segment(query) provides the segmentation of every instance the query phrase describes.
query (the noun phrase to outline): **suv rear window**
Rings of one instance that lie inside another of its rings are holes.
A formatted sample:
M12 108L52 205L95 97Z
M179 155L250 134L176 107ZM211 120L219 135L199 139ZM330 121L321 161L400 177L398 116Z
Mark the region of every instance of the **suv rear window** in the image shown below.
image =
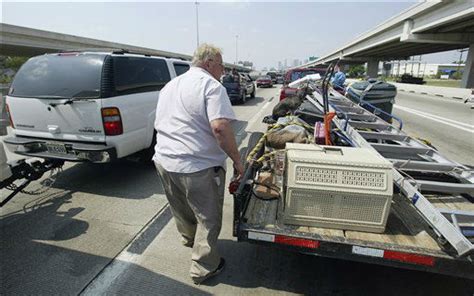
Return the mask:
M69 53L65 54L36 56L30 59L23 65L17 73L12 84L9 95L20 97L33 97L54 99L55 98L59 99L75 97L99 97L100 93L100 86L102 67L105 59L105 55L90 54L76 54Z
M190 69L190 66L188 64L184 64L174 63L173 65L177 76L181 76L180 75L185 73L186 72Z
M125 94L150 91L161 90L166 83L170 81L170 74L165 61L161 59L152 58L130 57L114 57L114 68L115 88L118 94Z

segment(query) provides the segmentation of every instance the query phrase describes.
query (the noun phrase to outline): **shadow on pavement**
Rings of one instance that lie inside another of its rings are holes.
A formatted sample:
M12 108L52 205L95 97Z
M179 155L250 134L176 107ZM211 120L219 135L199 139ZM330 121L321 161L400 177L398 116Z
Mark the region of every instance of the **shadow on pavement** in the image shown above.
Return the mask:
M248 106L255 106L262 102L263 102L266 100L262 97L257 97L253 98L248 98L245 104L243 105Z
M171 208L167 205L155 220L148 226L147 226L145 231L140 234L132 243L127 250L129 252L135 254L142 254L146 249L154 240L169 222L172 218Z
M15 245L18 253L24 253L24 256L9 258L3 252L10 249L2 247L2 277L0 294L5 295L78 295L113 258L99 256L33 241L27 241L21 246ZM158 274L135 264L124 262L127 269L125 276L127 281L132 281L133 285L117 285L113 283L103 290L101 294L114 295L211 295L194 287L172 279L164 275ZM27 254L33 250L38 255L33 258ZM124 280L121 276L120 283Z
M160 181L155 168L152 164L138 163L126 160L121 160L115 162L102 164L86 163L78 163L71 167L64 170L58 177L52 187L54 188L113 197L131 199L144 199L156 194L164 194Z
M238 242L223 239L219 244L221 254L226 260L227 264L224 272L215 279L210 280L208 285L213 286L221 283L237 287L250 288L264 287L273 290L309 295L470 295L474 289L474 283L464 279L416 271L405 270L382 266L314 256L291 252L277 248Z
M71 198L71 193L59 192L59 196L48 196L40 198L41 202L33 201L21 212L16 212L2 217L0 221L1 233L0 245L1 249L0 264L1 268L0 295L77 295L112 261L115 256L121 252L124 244L124 235L120 236L109 237L110 246L104 245L103 239L94 242L82 235L88 233L97 235L101 233L114 231L120 233L120 229L109 228L105 225L90 228L88 222L74 218L83 208L71 208L66 211L59 210L62 205L68 203ZM132 286L139 290L127 291L128 286L119 286L118 294L155 295L210 295L196 288L172 279L166 276L154 273L140 266L126 262L127 266L126 277L133 277L134 283L140 283ZM136 254L148 245L147 241L156 237L162 228L157 223L156 227L149 227L154 230L144 236L148 239L137 240L143 244L131 245ZM171 213L160 221L169 221ZM113 284L110 289L118 289ZM79 247L81 251L74 249Z

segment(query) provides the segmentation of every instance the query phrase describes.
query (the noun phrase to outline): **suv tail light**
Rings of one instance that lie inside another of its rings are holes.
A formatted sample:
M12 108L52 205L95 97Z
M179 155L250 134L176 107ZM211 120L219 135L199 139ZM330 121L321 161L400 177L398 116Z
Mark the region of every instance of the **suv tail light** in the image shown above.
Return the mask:
M5 105L7 114L9 119L9 123L12 128L15 128L11 115L11 112L10 112L8 104Z
M283 86L280 91L280 96L279 100L281 101L285 99L286 97L285 89Z
M297 88L283 87L281 88L280 97L280 101L284 99L289 96L296 95L298 90Z
M119 135L123 133L123 127L122 123L119 109L115 107L110 107L106 108L102 108L101 110L103 122L104 127L105 135L113 136L114 135Z

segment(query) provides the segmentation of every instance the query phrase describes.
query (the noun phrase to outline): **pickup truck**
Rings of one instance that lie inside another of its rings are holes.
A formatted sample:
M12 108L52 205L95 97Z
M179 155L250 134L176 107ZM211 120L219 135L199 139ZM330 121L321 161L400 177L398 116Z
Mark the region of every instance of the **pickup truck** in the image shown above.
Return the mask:
M298 225L293 225L284 222L285 192L285 183L279 184L275 181L266 187L279 193L277 197L264 199L256 191L258 186L263 184L260 178L264 172L271 172L273 180L277 179L275 175L278 167L268 151L273 151L267 145L266 134L256 132L251 134L247 147L242 150L242 160L246 169L244 176L238 183L231 183L229 190L234 196L234 213L233 234L239 240L295 252L389 266L398 268L424 271L474 279L472 218L470 225L462 232L469 236L470 243L464 239L463 243L470 246L470 251L462 255L458 254L433 225L440 221L431 221L419 212L424 209L417 202L420 193L416 193L412 198L407 198L404 187L394 186L392 202L385 230L381 233L374 233L356 230ZM346 99L338 108L339 111L357 107L360 112L341 112L334 118L332 123L339 122L339 128L331 132L333 141L336 146L356 146L356 142L361 136L352 129L345 127L342 118L352 117L359 119L350 124L364 126L360 133L365 137L382 138L390 135L376 133L376 124L381 123L386 129L389 125ZM454 199L445 199L447 193L440 193L423 190L422 193L427 195L439 206L463 213L467 210L474 212L472 195L453 193ZM421 178L420 184L433 181L439 178L445 182L452 176L442 177L440 173L419 172L414 169L419 165L424 166L424 162L413 159L411 165L405 160L390 159L395 165L403 163L408 167L400 166L398 170L413 180ZM382 154L388 152L383 150L390 144L373 144ZM313 95L309 94L311 102L323 109ZM375 119L374 123L359 122L365 117ZM469 168L459 165L467 174L472 173ZM396 130L400 133L400 139L408 139L400 130ZM290 176L289 172L284 168L283 176ZM266 163L259 165L257 159ZM347 134L340 133L347 128ZM338 95L332 90L331 95ZM422 153L420 148L416 153ZM317 207L313 204L307 207ZM443 225L448 228L453 225ZM269 130L275 127L270 125Z
M284 76L284 80L280 92L280 98L279 96L280 101L286 98L286 97L296 95L297 89L289 87L288 84L294 81L302 78L307 75L316 74L316 73L321 75L321 78L325 73L327 68L321 67L316 68L296 68L288 70Z

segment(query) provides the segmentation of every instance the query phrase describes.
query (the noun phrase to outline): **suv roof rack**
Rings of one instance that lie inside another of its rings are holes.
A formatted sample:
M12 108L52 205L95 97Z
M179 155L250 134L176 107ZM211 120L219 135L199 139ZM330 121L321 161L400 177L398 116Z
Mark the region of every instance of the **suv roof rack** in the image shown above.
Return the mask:
M150 57L153 56L160 57L177 59L185 61L187 61L188 60L182 57L177 57L168 55L160 54L152 54L147 52L135 51L130 50L126 49L117 49L111 52L114 54L137 54L146 56Z
M157 57L170 58L177 59L185 61L189 60L183 57L178 57L162 54L155 54L143 51L137 51L120 48L109 48L103 47L105 48L84 48L68 49L57 51L60 52L83 52L87 51L92 52L109 52L113 54L132 54L143 55L149 57L153 56Z

